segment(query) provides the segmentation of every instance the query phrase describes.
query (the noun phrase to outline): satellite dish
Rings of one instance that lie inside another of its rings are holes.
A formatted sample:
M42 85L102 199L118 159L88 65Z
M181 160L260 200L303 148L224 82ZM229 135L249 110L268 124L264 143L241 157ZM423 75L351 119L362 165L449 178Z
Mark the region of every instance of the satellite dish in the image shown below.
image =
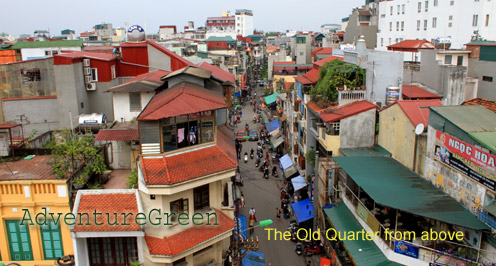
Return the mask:
M416 126L415 130L415 134L418 135L422 134L424 130L424 124L420 123Z

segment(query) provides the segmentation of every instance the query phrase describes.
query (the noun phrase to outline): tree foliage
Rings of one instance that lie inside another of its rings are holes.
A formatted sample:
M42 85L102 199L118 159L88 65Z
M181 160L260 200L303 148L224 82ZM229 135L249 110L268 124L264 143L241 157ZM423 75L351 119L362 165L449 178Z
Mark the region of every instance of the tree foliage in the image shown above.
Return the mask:
M365 75L365 70L358 66L344 63L343 61L337 59L326 63L319 69L319 79L315 87L310 90L310 95L315 98L318 98L327 102L333 102L337 100L338 96L337 88L343 88L345 85L350 88L358 87L364 85Z
M51 164L57 178L66 178L73 173L73 167L77 169L80 165L84 165L83 171L79 178L85 179L93 174L100 174L107 169L102 154L98 152L97 148L94 145L94 140L89 136L77 136L73 137L70 131L63 131L61 135L62 138L51 145L52 153L55 158L54 162Z

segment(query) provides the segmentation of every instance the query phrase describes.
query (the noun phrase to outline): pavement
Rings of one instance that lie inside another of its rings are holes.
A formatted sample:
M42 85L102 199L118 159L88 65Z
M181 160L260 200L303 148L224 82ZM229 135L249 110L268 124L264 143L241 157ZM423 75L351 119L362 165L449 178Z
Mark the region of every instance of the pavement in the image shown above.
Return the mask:
M244 152L250 153L251 147L256 151L257 141L247 141L242 143L241 159L239 161L241 176L245 185L240 188L244 195L245 202L245 206L241 209L240 213L248 218L250 208L254 207L256 211L256 217L258 221L269 219L274 220L273 224L263 228L255 228L253 236L258 236L259 240L259 252L265 254L265 264L268 266L272 265L276 266L283 265L295 266L302 265L306 265L306 260L312 259L297 255L294 251L295 242L288 240L274 240L274 234L270 233L270 241L267 229L274 228L280 231L286 231L289 226L289 221L295 219L294 215L288 219L283 219L279 222L276 222L276 209L281 207L280 195L281 179L282 175L279 170L279 178L274 177L270 174L268 179L263 179L263 173L258 170L255 166L255 159L248 159L248 163L244 163ZM249 129L253 129L259 132L261 127L261 123L253 123L252 119L254 118L253 106L248 103L242 109L241 122L234 131L240 130L245 128L245 124L248 123ZM262 88L257 87L257 104L262 94ZM274 165L270 161L269 173ZM265 145L266 149L264 152L268 150L268 145Z
M104 185L104 189L127 189L127 176L131 175L131 170L113 170L110 175L110 177L106 184Z

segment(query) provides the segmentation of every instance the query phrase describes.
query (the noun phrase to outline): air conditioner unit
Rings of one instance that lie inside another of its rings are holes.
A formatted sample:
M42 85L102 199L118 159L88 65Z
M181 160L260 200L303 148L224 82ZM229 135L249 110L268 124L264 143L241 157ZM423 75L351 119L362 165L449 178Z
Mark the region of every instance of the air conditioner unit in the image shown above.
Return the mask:
M84 77L85 81L85 84L87 84L91 83L92 79L91 76L86 76Z
M83 59L83 66L86 67L90 67L90 59Z
M87 76L91 75L91 69L88 67L84 67L83 70L85 76Z
M96 89L96 83L88 83L84 86L86 86L86 90L89 91L95 91Z

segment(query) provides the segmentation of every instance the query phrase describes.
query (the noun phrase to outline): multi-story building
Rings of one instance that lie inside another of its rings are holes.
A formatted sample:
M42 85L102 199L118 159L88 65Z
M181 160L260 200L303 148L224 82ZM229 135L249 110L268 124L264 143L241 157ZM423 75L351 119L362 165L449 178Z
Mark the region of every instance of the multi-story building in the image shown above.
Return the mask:
M496 42L482 41L475 41L473 42L467 43L467 50L472 51L469 55L468 64L468 71L467 75L474 78L478 80L478 85L477 96L492 100L496 100L496 92L494 83L492 78L495 78L494 71L490 71L496 68L496 57L494 56L494 52L496 49Z
M377 3L373 2L359 8L355 8L350 15L346 24L345 32L343 41L350 44L354 43L362 37L365 40L367 48L374 49L376 44L376 40L378 28L377 9Z
M1 205L0 212L0 232L2 236L0 243L1 263L16 262L27 266L42 265L46 266L53 265L55 260L64 255L74 254L73 245L68 224L64 224L64 215L57 220L57 213L65 214L70 212L69 192L66 179L57 179L51 165L52 158L48 156L37 156L31 159L2 163L0 173L0 201ZM44 215L37 216L38 213L45 213L44 220L37 220ZM50 213L55 214L50 217Z
M455 1L457 0L443 1L438 0L424 1L392 0L394 1L380 1L378 14L379 20L379 26L377 37L377 49L385 51L387 46L400 42L407 39L424 39L433 42L438 39L440 43L447 42L451 43L451 47L459 49L465 44L469 42L475 31L484 38L492 40L496 38L496 30L492 27L494 22L492 18L496 5L495 1Z
M208 38L211 36L220 36L218 37L227 36L231 36L234 40L237 34L236 31L236 21L235 16L231 16L230 12L224 12L221 17L208 17L205 24L207 32L206 33L206 37Z
M252 10L242 9L237 9L235 12L235 30L237 35L241 35L244 37L250 35L252 35L254 32L253 13Z
M174 38L177 32L177 29L175 25L164 25L159 27L159 38L162 42L162 40L166 40Z

